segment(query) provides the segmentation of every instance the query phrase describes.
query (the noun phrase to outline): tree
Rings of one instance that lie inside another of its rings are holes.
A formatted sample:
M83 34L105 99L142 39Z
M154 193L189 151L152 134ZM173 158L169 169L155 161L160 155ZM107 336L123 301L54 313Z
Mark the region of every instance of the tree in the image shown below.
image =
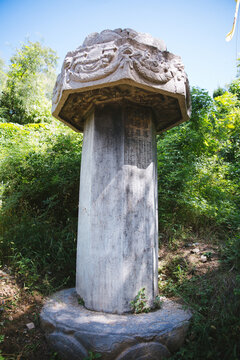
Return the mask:
M215 90L214 89L213 95L214 100L215 98L224 94L227 90L221 87L219 87Z
M192 116L189 122L183 123L178 127L171 129L163 134L158 139L158 161L159 169L158 173L159 181L159 228L161 233L166 233L166 227L171 237L169 227L176 229L177 225L190 226L195 229L208 226L228 227L236 230L239 225L240 209L240 185L239 181L240 167L240 104L236 95L227 91L213 100L204 89L193 88L191 92L192 98ZM234 87L238 89L235 82Z
M239 78L237 79L236 79L233 81L232 82L229 86L228 88L229 92L235 95L238 99L239 101L240 99L240 82Z
M0 94L6 79L6 75L4 69L4 62L0 57Z
M20 49L17 49L15 54L10 60L10 66L8 71L6 74L6 81L0 96L0 119L4 122L10 122L22 124L49 121L51 116L50 109L50 95L55 79L55 70L57 58L55 51L45 46L38 42L27 41Z

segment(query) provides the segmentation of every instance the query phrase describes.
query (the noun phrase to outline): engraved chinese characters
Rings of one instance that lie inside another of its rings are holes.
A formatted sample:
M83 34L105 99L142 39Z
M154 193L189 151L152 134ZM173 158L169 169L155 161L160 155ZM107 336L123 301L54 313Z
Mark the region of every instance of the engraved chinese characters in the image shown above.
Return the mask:
M117 313L129 312L131 308L131 302L139 290L144 287L148 296L149 306L152 305L158 292L157 276L158 272L157 265L158 240L157 231L157 188L156 143L155 128L151 107L137 106L127 102L113 102L109 104L96 105L94 111L85 122L81 169L79 213L76 290L84 300L86 308L98 311Z
M138 107L133 108L128 106L126 109L125 136L124 161L125 165L134 165L142 169L146 168L150 165L153 160L152 154L153 150L152 140L152 136L156 136L152 131L152 122L151 120L152 112L150 108Z

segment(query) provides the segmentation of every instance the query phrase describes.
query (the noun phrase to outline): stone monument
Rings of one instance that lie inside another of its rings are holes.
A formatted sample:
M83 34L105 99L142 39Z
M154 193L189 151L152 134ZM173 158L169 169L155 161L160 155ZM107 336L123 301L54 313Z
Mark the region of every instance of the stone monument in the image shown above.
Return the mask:
M168 356L180 346L183 341L191 314L172 302L166 301L162 309L148 314L131 315L131 303L141 288L145 288L149 308L151 308L158 293L157 161L156 156L156 135L188 119L190 110L189 84L180 57L168 52L163 41L153 38L149 35L138 33L130 29L115 29L89 35L80 47L66 55L61 72L57 79L53 95L53 115L76 131L84 133L81 168L77 258L76 292L72 289L60 292L46 304L41 314L42 324L50 344L66 359L85 359L88 350L101 352L103 359L159 359ZM85 307L77 304L77 293L84 302Z

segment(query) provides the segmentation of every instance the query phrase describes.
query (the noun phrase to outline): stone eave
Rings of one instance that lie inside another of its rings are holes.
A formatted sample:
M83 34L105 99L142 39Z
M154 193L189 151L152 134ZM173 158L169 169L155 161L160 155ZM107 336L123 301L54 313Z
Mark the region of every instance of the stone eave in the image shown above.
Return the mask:
M150 94L159 94L164 95L170 98L175 98L178 102L181 115L178 120L165 124L161 129L157 131L157 135L158 134L175 126L185 121L189 120L190 110L187 113L186 98L186 94L176 93L163 89L161 89L136 82L131 79L121 79L119 80L100 84L81 87L68 89L64 89L61 94L60 98L56 106L52 106L52 112L53 116L77 132L83 132L82 126L77 126L77 123L74 123L61 117L60 114L63 107L67 101L69 95L74 94L85 94L89 93L94 90L103 89L110 89L119 86L126 85L130 88L141 89L146 91ZM97 100L89 104L89 109L82 114L82 119L86 119L91 111L93 110L95 105L118 101L118 99L112 98L106 99L108 100L98 102ZM148 106L152 106L151 102Z

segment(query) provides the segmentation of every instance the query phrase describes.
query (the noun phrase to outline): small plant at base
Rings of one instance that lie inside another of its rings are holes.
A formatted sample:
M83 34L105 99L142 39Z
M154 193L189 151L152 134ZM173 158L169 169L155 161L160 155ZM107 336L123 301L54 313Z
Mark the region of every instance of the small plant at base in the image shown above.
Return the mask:
M168 279L172 279L175 283L176 281L180 283L185 279L187 274L189 270L187 261L186 260L186 259L181 256L177 255L169 259L162 270L165 275L167 275Z
M83 359L86 360L92 360L97 359L102 357L103 356L99 353L95 353L91 351L88 351L88 356Z
M212 255L213 255L211 251L207 252L206 251L203 255L207 257L208 260L211 260L212 259Z
M50 355L50 359L48 360L55 360L59 359L58 354L59 353L55 352Z
M82 299L79 295L78 300L78 304L84 306L85 306L85 301L84 303L83 297Z
M156 309L160 309L162 306L163 302L160 297L161 296L157 295L154 301L154 308Z
M143 313L147 313L151 310L150 309L147 305L147 301L145 293L145 288L141 288L134 300L130 302L132 308L134 313L136 314Z

